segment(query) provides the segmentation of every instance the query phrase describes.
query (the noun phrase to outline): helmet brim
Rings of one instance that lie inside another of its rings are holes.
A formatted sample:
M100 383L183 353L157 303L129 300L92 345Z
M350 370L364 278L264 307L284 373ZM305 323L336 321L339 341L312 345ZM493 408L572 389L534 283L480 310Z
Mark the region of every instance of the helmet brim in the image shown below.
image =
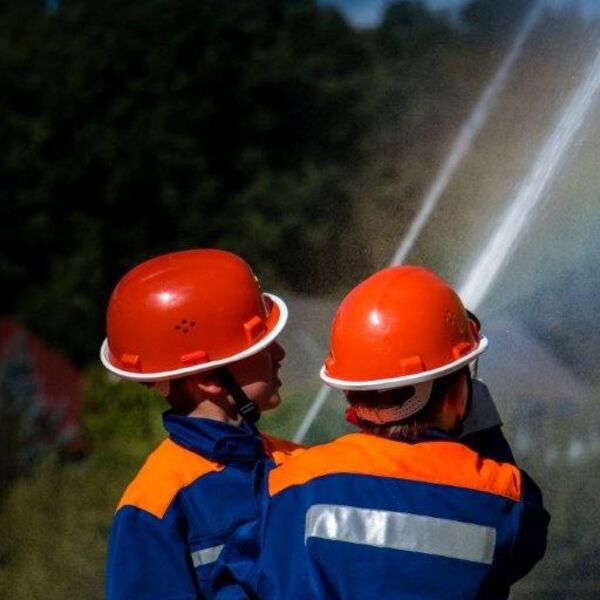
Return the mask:
M157 372L137 372L124 370L112 364L107 338L103 341L100 351L100 359L105 368L116 376L126 380L141 382L153 382L177 378L196 373L206 371L242 360L259 352L268 346L280 335L288 320L288 309L284 301L274 294L264 293L277 307L279 312L278 320L267 334L250 347L234 355L200 364L173 370Z
M458 370L464 366L474 361L487 349L488 341L486 337L481 336L477 348L468 354L453 362L438 368L409 375L393 378L374 380L363 380L359 381L338 379L329 376L325 366L321 367L320 376L325 384L331 387L344 390L351 390L362 391L391 389L420 383L440 378Z

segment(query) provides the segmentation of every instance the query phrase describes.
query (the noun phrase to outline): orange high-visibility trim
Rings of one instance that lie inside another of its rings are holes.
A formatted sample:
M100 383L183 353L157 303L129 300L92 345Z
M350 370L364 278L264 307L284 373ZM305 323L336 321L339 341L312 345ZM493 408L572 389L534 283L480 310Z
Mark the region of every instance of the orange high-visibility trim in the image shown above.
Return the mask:
M277 465L281 464L289 459L302 453L306 450L306 447L299 444L263 433L261 435L265 449L266 454L272 458Z
M385 477L457 487L494 494L516 501L521 500L521 479L519 469L513 465L480 458L476 453L460 443L448 441L431 441L412 444L386 439L363 433L357 433L344 436L330 443L311 448L271 471L268 482L269 494L273 496L294 485L301 485L319 477L335 474L353 474Z
M152 452L133 481L129 485L119 503L117 510L124 506L133 506L146 511L161 519L179 491L206 473L221 471L224 467L176 444L167 438Z

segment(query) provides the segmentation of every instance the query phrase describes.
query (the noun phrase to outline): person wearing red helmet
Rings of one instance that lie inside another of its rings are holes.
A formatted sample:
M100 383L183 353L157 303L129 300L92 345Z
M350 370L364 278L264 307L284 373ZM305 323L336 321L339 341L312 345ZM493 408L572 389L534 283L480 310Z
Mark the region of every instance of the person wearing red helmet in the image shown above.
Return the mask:
M307 599L425 599L508 598L511 583L525 575L545 553L548 518L539 489L527 475L515 465L509 448L500 448L499 457L490 454L498 439L482 453L458 437L469 409L471 380L469 367L486 350L488 340L480 334L478 321L466 311L459 297L444 280L424 268L404 266L384 269L357 286L344 299L335 314L330 335L330 353L321 370L322 381L345 392L351 419L361 431L309 449L269 472L261 492L259 518L242 526L228 542L213 572L211 590L216 598Z
M106 595L109 600L132 598L204 598L208 574L230 532L255 514L254 467L263 461L279 463L300 448L294 444L259 433L254 424L261 411L272 409L280 403L278 369L286 353L276 339L287 321L287 305L275 295L260 292L259 282L246 262L232 253L207 248L170 253L146 261L129 271L114 288L107 311L107 334L99 355L104 366L118 377L155 387L172 407L162 417L168 437L153 451L122 497L113 520L109 542Z

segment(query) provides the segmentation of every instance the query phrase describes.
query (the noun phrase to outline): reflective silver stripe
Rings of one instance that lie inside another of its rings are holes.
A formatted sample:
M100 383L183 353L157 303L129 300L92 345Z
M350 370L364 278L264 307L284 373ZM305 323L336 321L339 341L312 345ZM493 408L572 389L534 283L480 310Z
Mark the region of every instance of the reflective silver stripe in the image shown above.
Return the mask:
M222 545L211 547L196 551L192 552L191 555L192 561L195 568L216 562L224 546L223 543Z
M488 564L492 564L496 539L496 529L491 527L434 517L405 513L366 509L340 505L321 504L310 507L306 516L305 542L311 537L441 556Z

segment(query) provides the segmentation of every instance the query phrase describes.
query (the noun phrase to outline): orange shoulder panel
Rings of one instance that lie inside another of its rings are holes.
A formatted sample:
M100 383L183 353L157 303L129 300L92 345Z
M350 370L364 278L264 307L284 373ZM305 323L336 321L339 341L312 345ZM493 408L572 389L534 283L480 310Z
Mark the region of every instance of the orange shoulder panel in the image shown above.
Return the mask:
M302 484L321 476L344 473L386 477L465 488L502 496L518 502L521 497L521 479L519 469L513 465L480 458L476 453L458 442L435 441L412 444L390 440L363 433L354 433L342 437L330 443L310 448L270 472L269 479L269 494L274 495L292 486Z
M133 481L129 485L119 503L117 510L126 505L133 506L144 510L161 519L172 501L180 490L205 474L222 470L222 466L176 444L167 438L151 453Z
M305 451L306 447L296 443L263 433L261 433L266 454L272 458L277 465L278 465L286 461L293 456L295 456Z

